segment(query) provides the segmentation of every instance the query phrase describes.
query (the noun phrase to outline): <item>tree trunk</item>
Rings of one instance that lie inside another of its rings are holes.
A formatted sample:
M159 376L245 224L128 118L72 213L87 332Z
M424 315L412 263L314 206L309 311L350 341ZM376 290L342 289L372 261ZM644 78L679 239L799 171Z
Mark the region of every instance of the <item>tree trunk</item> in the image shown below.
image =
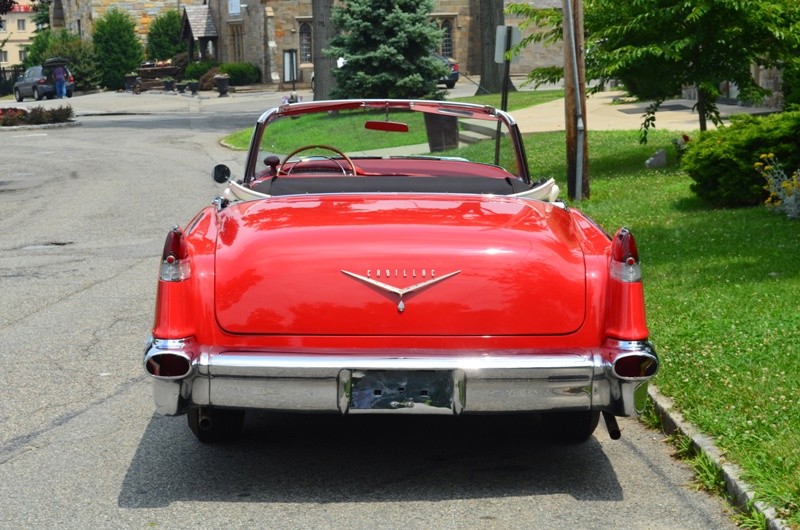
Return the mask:
M504 19L503 2L494 0L482 0L478 3L480 7L478 15L479 20L481 49L480 77L480 84L475 95L490 93L502 93L505 65L496 63L494 59L496 30L497 26L504 25Z
M709 100L709 94L705 90L698 88L697 95L698 99L697 106L697 110L699 117L699 123L700 131L707 131L707 103Z
M329 99L330 93L334 86L333 70L337 64L337 58L327 57L323 51L327 47L330 40L335 34L335 29L331 20L333 0L312 0L313 20L312 47L314 70L313 76L314 82L314 100L320 100Z

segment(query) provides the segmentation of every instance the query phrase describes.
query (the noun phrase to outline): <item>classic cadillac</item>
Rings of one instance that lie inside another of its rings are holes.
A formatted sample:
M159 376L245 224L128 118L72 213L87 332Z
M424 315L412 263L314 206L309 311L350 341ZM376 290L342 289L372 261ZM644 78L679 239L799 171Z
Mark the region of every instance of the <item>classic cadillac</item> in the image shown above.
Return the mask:
M349 414L518 414L538 417L546 430L563 441L584 441L593 434L602 413L612 438L620 437L615 417L637 415L646 400L646 384L658 371L658 358L648 339L638 251L632 234L624 227L611 236L589 218L560 199L554 179L532 179L518 125L510 114L487 106L451 102L392 100L346 100L286 104L263 113L255 125L241 178L232 178L228 166L215 166L213 176L225 191L184 226L169 230L161 259L153 330L144 352L143 367L152 378L156 410L163 415L187 415L190 429L204 443L236 436L247 410Z

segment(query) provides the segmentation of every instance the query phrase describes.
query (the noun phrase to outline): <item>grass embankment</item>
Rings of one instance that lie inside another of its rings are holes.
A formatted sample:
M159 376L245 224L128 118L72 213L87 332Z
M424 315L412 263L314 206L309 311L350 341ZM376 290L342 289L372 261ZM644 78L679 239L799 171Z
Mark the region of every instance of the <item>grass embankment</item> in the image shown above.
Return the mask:
M800 528L800 317L800 224L761 207L741 209L712 209L698 200L690 190L691 179L672 162L667 169L645 170L643 161L659 147L674 155L670 141L677 134L652 130L649 146L638 145L638 131L591 132L589 137L591 197L579 207L612 232L621 224L630 227L637 239L643 266L649 326L663 366L655 381L664 394L671 396L686 418L714 439L727 458L741 466L745 479L755 487L758 498L777 508L779 515ZM563 187L564 134L535 134L527 139L532 175L555 176Z
M800 224L761 207L741 209L712 209L698 200L690 190L690 178L676 166L671 141L678 134L654 129L648 146L638 144L638 131L590 132L588 142L590 158L591 198L578 206L611 232L625 224L635 233L643 265L648 317L652 338L663 363L656 382L664 394L671 396L686 418L714 439L727 458L742 467L745 479L755 487L757 498L777 508L779 516L800 529L800 321ZM526 141L532 177L554 177L565 191L565 133L530 134ZM661 147L673 156L667 169L645 170L644 160ZM511 94L509 109L517 108L515 98L533 96L554 99L561 94L520 92Z

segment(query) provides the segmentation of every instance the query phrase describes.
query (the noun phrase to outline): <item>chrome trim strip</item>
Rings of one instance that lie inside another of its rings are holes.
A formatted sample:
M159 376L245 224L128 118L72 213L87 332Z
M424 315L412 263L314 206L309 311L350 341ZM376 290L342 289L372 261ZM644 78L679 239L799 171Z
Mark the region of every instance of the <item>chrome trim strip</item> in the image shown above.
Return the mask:
M357 370L414 371L450 370L453 375L452 414L552 411L559 410L599 410L625 416L639 414L643 408L647 379L624 380L614 376L612 364L616 356L651 355L656 359L655 351L648 341L607 341L602 348L592 348L573 353L475 355L384 358L371 356L318 355L259 352L209 352L190 339L165 341L153 340L149 347L164 351L192 351L193 373L183 380L171 381L155 378L154 395L158 412L169 415L181 414L191 405L218 406L272 410L350 413L353 372ZM391 413L410 413L404 409L383 411Z

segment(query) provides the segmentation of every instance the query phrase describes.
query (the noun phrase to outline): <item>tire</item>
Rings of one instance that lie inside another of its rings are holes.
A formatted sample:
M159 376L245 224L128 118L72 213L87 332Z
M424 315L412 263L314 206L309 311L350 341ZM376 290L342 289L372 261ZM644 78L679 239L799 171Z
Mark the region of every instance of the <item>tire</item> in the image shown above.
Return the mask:
M449 89L453 89L456 83L452 81L449 81L445 83L445 86Z
M24 98L23 97L18 88L14 88L14 96L16 101L18 102L22 102Z
M72 98L73 96L73 91L68 90L66 93L67 98Z
M41 101L42 97L42 96L39 91L35 86L32 90L33 92L33 96L36 101Z
M187 414L187 420L190 429L201 443L212 443L235 439L244 425L245 411L236 409L222 409L207 407L196 407L189 410Z
M579 412L561 412L544 414L542 419L544 427L550 436L559 441L571 443L579 443L587 441L591 436L599 423L600 411L581 411Z

